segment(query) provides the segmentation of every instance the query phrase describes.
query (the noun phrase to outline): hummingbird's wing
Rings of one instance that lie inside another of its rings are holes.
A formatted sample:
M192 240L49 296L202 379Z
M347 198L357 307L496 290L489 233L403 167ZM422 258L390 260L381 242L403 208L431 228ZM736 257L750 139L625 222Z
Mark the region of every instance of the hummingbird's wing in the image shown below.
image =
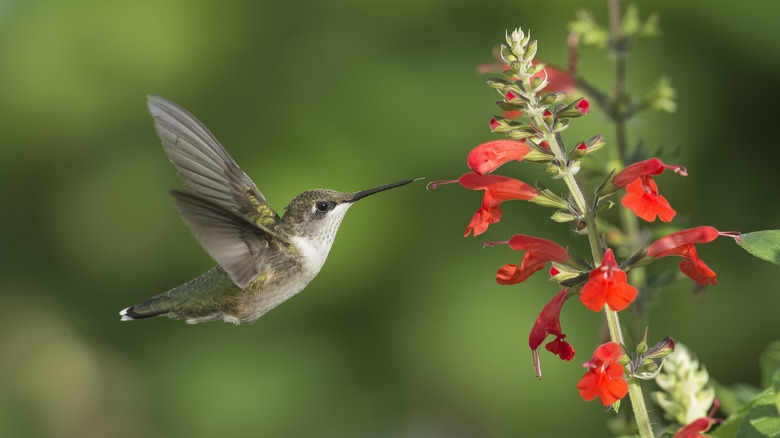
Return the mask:
M253 183L204 125L188 112L176 104L162 97L149 95L147 100L150 111L155 120L155 127L167 156L176 167L187 191L171 191L178 209L203 247L228 274L235 283L243 289L265 269L261 253L270 245L287 245L286 241L269 227L279 218Z
M170 194L174 197L176 206L200 243L228 274L235 284L243 289L267 268L266 263L267 257L262 257L262 253L270 246L285 246L289 243L281 238L277 234L263 226L250 223L245 219L193 193L173 189Z
M178 170L178 174L188 191L254 223L263 226L268 226L279 218L255 185L206 127L187 111L175 103L162 97L148 95L148 107L154 119L155 128L162 141L162 145L168 157Z

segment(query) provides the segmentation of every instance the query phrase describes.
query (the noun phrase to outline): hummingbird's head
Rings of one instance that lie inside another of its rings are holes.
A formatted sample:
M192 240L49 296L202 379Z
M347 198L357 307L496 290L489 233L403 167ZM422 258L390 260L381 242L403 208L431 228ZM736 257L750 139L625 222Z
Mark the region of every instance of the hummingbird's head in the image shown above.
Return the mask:
M351 193L346 193L323 189L305 191L294 198L289 204L282 219L282 224L289 234L297 236L305 236L311 239L328 241L332 242L346 212L353 203L372 194L409 183L413 180L407 180L367 190Z

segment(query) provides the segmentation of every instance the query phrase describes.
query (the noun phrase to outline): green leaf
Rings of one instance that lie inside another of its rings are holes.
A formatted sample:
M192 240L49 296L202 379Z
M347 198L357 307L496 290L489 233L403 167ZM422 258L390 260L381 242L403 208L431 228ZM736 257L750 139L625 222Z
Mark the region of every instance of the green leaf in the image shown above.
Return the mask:
M766 230L741 235L741 241L737 242L744 249L753 255L764 260L780 265L780 230Z
M777 379L778 375L777 371L780 370L780 341L775 341L770 343L768 347L763 351L759 359L759 364L761 375L761 385L765 388L773 384L773 379Z
M760 393L747 405L733 414L720 426L713 432L711 436L722 438L732 437L737 438L759 438L780 436L780 415L778 405L776 388L780 388L780 370L775 375L775 384Z

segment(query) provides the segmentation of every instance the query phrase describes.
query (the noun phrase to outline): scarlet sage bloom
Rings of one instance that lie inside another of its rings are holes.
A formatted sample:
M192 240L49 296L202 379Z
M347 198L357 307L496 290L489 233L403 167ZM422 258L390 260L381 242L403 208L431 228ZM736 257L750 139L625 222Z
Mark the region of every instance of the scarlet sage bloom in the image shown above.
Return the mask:
M613 182L616 188L626 188L627 193L622 199L622 204L631 210L639 217L649 222L655 221L656 215L662 222L670 222L676 213L664 196L659 195L657 186L651 176L661 174L666 168L685 176L687 172L684 166L672 165L667 165L657 158L652 158L647 160L630 165L614 177Z
M538 349L549 334L553 335L557 338L546 344L545 348L562 359L568 361L572 359L575 353L573 347L563 339L567 336L561 332L560 311L567 297L568 289L563 289L548 303L544 307L535 322L529 337L529 345L531 349L537 378L541 379L541 374L540 361Z
M694 244L711 242L720 235L729 235L709 226L703 226L680 231L669 235L660 239L649 246L647 256L655 258L676 255L684 258L678 265L683 273L695 281L705 286L717 284L717 275L705 263L698 258Z
M463 237L468 236L473 229L475 236L484 232L490 224L498 222L502 215L499 205L503 202L509 200L531 200L541 193L533 187L521 181L508 177L496 175L480 175L476 173L463 174L458 180L434 181L427 186L432 189L444 184L457 183L470 190L485 190L481 207L472 218Z
M500 268L497 273L497 282L500 284L509 285L519 283L525 280L534 273L544 268L545 264L550 261L563 262L569 259L567 250L554 242L548 240L525 235L517 234L507 241L497 242L485 242L486 245L507 244L514 250L519 251L526 250L520 266L513 264L507 264Z
M530 148L522 141L506 140L494 140L480 145L473 149L469 154L467 161L470 168L479 175L490 173L508 161L522 161L525 156L530 152Z
M580 301L591 310L595 311L599 311L603 309L605 304L609 305L610 309L618 311L625 309L635 298L637 294L637 289L627 283L627 274L619 268L615 261L612 250L608 249L605 253L601 265L590 272L589 280L583 287L580 292Z
M581 395L587 402L598 397L604 406L610 405L623 398L628 392L628 384L623 378L624 366L617 362L623 355L619 345L613 341L602 345L597 348L591 361L585 363L581 366L589 369L577 385Z

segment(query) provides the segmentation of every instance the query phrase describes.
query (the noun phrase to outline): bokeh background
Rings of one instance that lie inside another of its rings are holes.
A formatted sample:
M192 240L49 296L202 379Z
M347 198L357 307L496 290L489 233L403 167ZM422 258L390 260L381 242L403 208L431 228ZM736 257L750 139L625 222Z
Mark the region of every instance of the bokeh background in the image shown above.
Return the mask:
M0 437L211 437L215 436L408 437L605 436L609 417L598 402L582 402L575 386L600 337L602 318L573 302L564 308L561 322L578 355L568 364L543 351L544 380L535 379L526 338L537 313L557 290L540 275L515 288L495 284L495 269L521 259L507 247L482 249L482 240L504 240L518 231L584 247L565 225L548 222L549 210L518 202L504 204L504 220L477 238L461 236L482 195L453 185L426 192L424 181L366 199L349 212L323 271L304 292L252 325L235 326L221 322L195 325L161 318L120 324L118 310L195 277L214 264L179 218L167 191L181 186L158 141L145 105L146 93L165 95L185 106L212 130L279 212L295 194L312 187L354 191L408 178L449 179L466 172L465 155L477 144L497 137L487 129L496 97L475 67L490 61L507 28L527 27L539 41L538 58L565 66L566 25L582 7L606 23L606 2L451 1L447 0L252 2L6 0L0 3L0 249ZM661 175L658 184L679 212L676 222L683 227L709 224L723 230L751 231L779 227L776 124L780 63L779 2L747 0L740 3L666 0L640 4L641 13L660 12L662 37L638 42L629 59L629 89L641 93L665 73L680 92L676 114L647 114L631 123L629 137L651 148L677 149L691 176ZM696 296L683 278L661 294L650 317L651 339L670 335L692 348L715 379L726 384L759 384L757 360L765 345L778 338L779 268L746 255L728 238L700 247L699 254L719 275L719 284ZM599 50L583 48L580 70L593 84L605 88L612 84L611 60ZM596 108L564 135L570 144L602 132L608 144L613 131ZM523 163L503 173L524 172L527 182L543 176L542 170Z

